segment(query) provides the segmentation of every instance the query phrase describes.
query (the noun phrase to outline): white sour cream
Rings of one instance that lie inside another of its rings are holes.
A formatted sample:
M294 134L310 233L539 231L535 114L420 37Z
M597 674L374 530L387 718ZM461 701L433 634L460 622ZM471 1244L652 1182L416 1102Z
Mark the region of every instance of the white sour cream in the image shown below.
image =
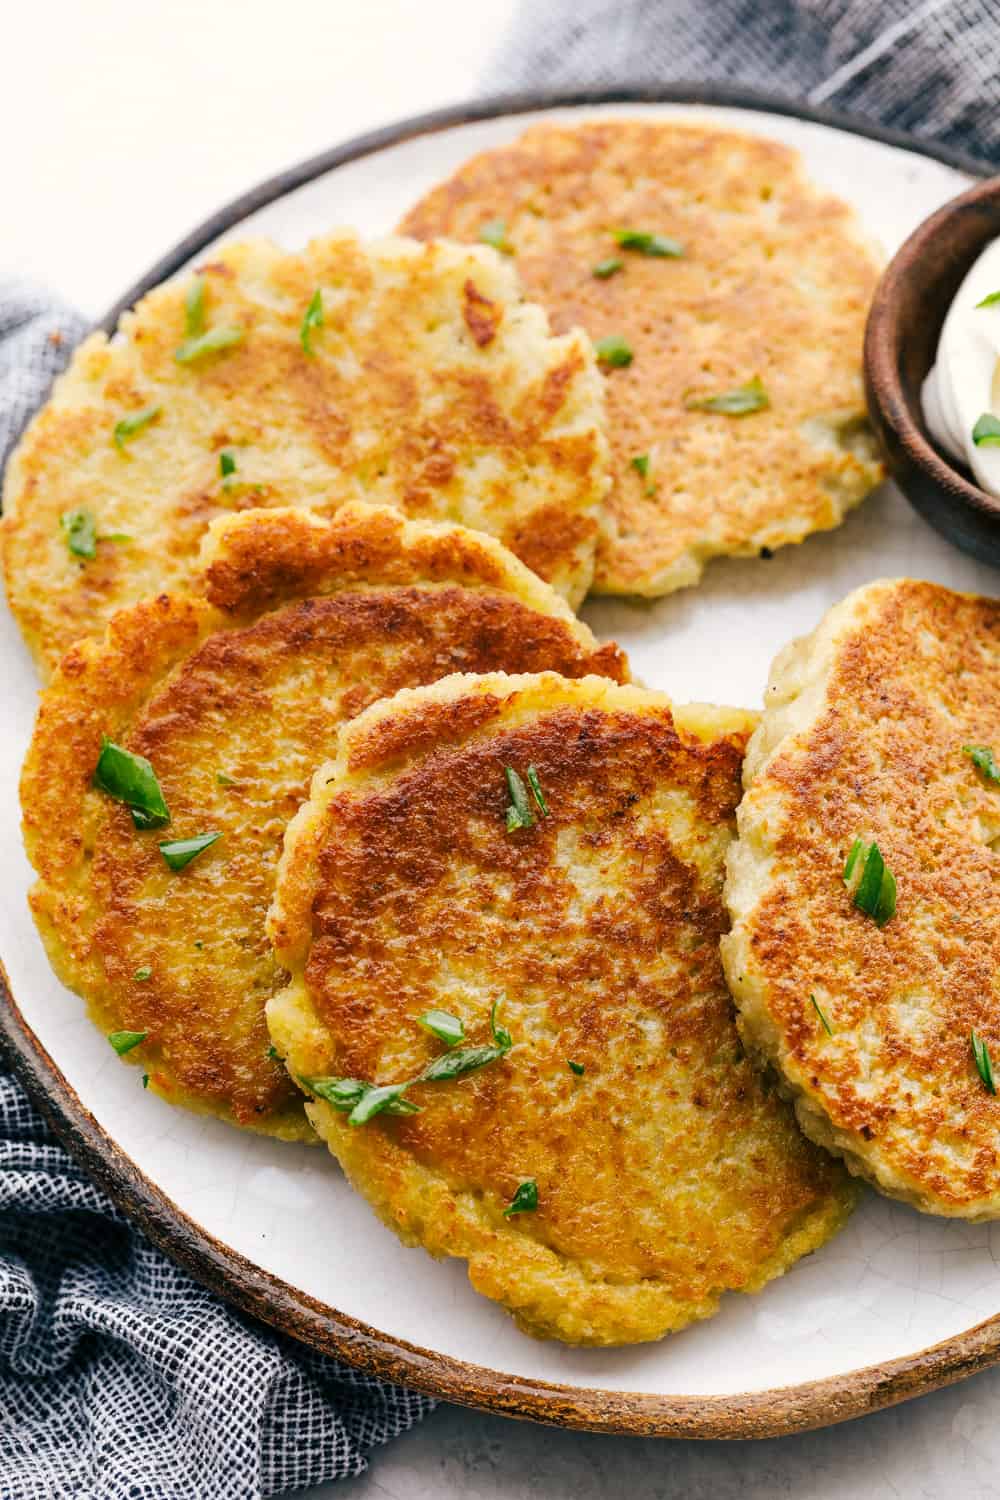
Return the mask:
M1000 290L1000 238L989 244L973 265L954 298L942 328L935 363L923 384L921 396L925 420L935 441L951 456L970 469L981 488L1000 498L1000 445L976 445L971 437L974 426L985 412L1000 417L1000 301L986 307L977 306L985 297Z

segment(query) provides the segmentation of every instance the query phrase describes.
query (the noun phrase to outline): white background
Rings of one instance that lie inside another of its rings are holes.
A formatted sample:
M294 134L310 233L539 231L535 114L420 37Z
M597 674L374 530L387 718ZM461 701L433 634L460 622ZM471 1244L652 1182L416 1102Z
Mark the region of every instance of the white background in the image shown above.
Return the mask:
M488 61L511 19L515 0L232 0L149 4L139 0L34 0L3 19L4 80L0 95L0 273L21 270L54 287L89 314L97 315L170 244L230 197L289 164L370 127L491 89ZM994 1416L1000 1375L991 1373L947 1393L822 1434L753 1445L656 1443L558 1433L448 1409L376 1457L370 1476L328 1490L340 1500L452 1500L597 1500L609 1497L759 1500L788 1496L865 1500L891 1496L978 1499L1000 1493L1000 1441Z

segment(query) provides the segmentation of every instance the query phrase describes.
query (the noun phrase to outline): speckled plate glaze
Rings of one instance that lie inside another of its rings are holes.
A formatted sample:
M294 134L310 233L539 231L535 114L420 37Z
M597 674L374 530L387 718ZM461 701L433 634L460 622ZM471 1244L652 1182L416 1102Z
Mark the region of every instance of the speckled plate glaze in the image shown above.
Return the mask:
M752 1437L823 1425L926 1391L1000 1359L1000 1229L930 1219L870 1193L844 1233L757 1298L728 1297L716 1318L655 1345L612 1351L576 1350L525 1338L498 1308L471 1292L461 1263L438 1264L400 1245L350 1189L325 1151L279 1145L170 1108L142 1090L138 1070L123 1068L49 969L24 902L30 874L20 842L16 782L36 703L37 681L11 618L0 618L0 651L5 687L5 732L0 741L0 855L6 878L0 941L10 985L0 1024L22 1078L48 1109L73 1152L159 1245L224 1296L297 1337L382 1375L455 1400L552 1423L651 1434ZM922 218L969 184L980 168L897 137L873 134L829 115L809 115L773 99L696 90L502 100L393 127L297 167L228 207L179 245L108 315L111 326L121 308L221 237L266 234L291 247L334 225L353 224L369 235L389 231L414 198L474 151L512 139L531 119L606 114L698 117L775 137L801 149L815 178L854 203L874 236L891 253ZM772 656L789 638L812 628L826 608L852 588L881 575L914 574L962 589L996 593L1000 575L953 551L887 485L834 532L784 550L771 561L714 561L701 586L646 606L603 600L584 611L599 636L615 636L630 652L636 674L677 698L758 704Z

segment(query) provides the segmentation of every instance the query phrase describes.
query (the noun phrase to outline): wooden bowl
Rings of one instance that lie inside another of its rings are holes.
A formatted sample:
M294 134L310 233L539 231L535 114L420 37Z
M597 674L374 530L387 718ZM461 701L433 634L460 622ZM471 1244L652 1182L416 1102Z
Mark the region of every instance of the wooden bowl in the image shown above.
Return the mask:
M877 285L867 325L864 350L864 374L870 416L892 476L917 511L951 542L981 560L1000 566L1000 501L980 488L969 472L934 445L922 412L920 388L934 361L942 325L955 294L974 261L990 241L1000 236L1000 177L992 177L950 201L920 225L894 256Z

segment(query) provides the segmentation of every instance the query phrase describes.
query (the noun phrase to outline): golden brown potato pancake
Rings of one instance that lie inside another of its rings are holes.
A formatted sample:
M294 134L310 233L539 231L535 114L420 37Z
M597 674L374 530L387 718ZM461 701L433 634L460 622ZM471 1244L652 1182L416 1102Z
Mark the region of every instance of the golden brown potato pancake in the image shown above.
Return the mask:
M830 611L813 635L786 648L773 665L765 715L749 746L739 842L731 850L726 893L734 930L722 943L727 976L741 1013L741 1032L752 1052L781 1069L805 1131L884 1191L930 1212L975 1220L1000 1217L1000 1103L977 1068L972 1032L1000 1073L1000 602L902 578L864 586ZM844 868L857 839L876 846L896 886L894 915L854 889L870 857L858 853L846 885Z
M724 854L733 832L741 759L754 716L732 709L674 708L661 696L592 677L576 682L547 674L458 676L377 704L343 730L335 760L315 773L312 794L289 829L269 926L291 982L267 1007L272 1040L313 1097L308 1114L355 1186L405 1243L468 1260L473 1287L504 1305L527 1332L583 1345L652 1340L714 1312L724 1290L754 1291L835 1232L853 1202L848 1174L801 1136L789 1107L764 1087L743 1054L718 958ZM415 1083L406 1095L422 1112L404 1118L381 1113L360 1125L327 1100L416 1077L429 1065L450 1068L469 1046L493 1048L493 1059L464 1077ZM462 1023L464 1038L448 1050L418 1019L434 1009ZM518 773L533 823L509 829L507 766Z
M39 877L30 901L58 976L84 997L101 1029L148 1034L129 1054L165 1098L283 1137L310 1136L300 1097L269 1048L263 1005L285 979L263 931L284 829L308 789L311 771L333 748L337 726L387 692L433 680L457 669L556 668L570 676L597 671L624 678L628 670L617 647L600 648L559 597L493 539L446 523L409 522L393 509L351 505L329 522L297 509L255 511L214 522L201 568L187 593L165 594L118 612L102 641L79 642L66 656L44 694L21 785L26 846ZM137 831L128 808L93 785L104 736L150 762L171 814L169 827ZM222 835L184 868L172 870L158 846L210 833Z
M9 600L31 649L49 669L78 637L100 634L113 609L187 581L208 522L229 510L294 504L329 514L349 498L394 504L413 518L453 520L494 534L575 605L591 584L599 509L609 484L602 387L588 340L578 333L553 338L542 310L524 302L514 264L487 247L425 246L396 239L365 245L343 231L315 241L295 255L263 241L225 246L198 273L157 287L124 317L114 339L95 333L82 345L10 461L4 493L3 558ZM178 363L177 351L193 351L185 329L199 325L223 346Z
M425 240L438 235L471 241L498 220L528 292L546 307L557 331L582 325L596 341L622 337L632 362L607 369L608 421L613 454L613 489L593 587L600 593L658 595L697 582L706 561L720 554L754 555L837 525L882 474L866 422L861 370L863 329L879 266L847 206L811 184L796 152L777 142L697 123L596 119L581 125L537 124L512 144L477 155L421 200L402 220L401 230ZM730 398L750 386L750 407L740 415L688 404ZM757 380L770 405L752 410ZM632 247L618 243L617 231L633 232Z

